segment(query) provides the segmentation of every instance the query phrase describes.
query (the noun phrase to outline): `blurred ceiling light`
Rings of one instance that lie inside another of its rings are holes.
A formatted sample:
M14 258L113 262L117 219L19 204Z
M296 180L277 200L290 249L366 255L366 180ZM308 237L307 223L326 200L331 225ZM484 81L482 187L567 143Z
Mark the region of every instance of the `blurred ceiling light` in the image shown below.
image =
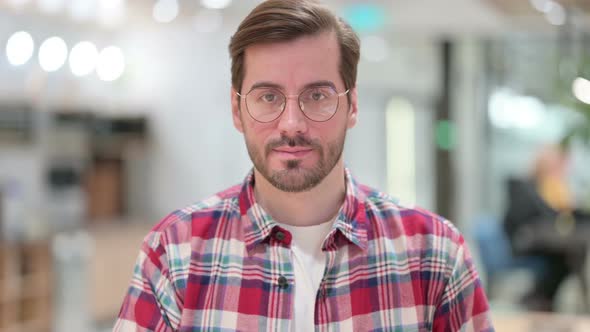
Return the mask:
M504 91L495 91L490 97L488 107L488 111L489 119L492 125L496 127L505 129L510 127L511 125L509 110L506 106L506 99Z
M153 17L156 22L163 23L167 23L171 22L178 16L179 12L179 5L177 0L158 0L153 8Z
M64 40L58 37L51 37L44 41L41 45L39 51L39 62L43 70L47 72L51 72L56 71L62 67L66 61L68 51L67 46Z
M581 77L577 77L574 81L572 85L573 94L577 99L586 104L590 104L590 80Z
M223 17L220 11L214 10L206 9L199 11L195 17L194 22L194 28L199 32L205 33L209 33L217 31L221 29L223 21Z
M113 26L118 24L122 22L125 16L125 12L126 6L125 0L98 0L98 11L97 18L100 23L109 26Z
M44 13L51 14L55 14L59 12L63 9L65 4L65 0L38 0L38 6L40 10Z
M97 0L87 0L83 1L70 1L68 7L69 13L73 20L80 22L89 20L95 15L97 8Z
M34 42L31 36L28 32L20 31L15 33L8 39L6 47L6 53L8 60L11 65L16 66L22 65L28 62L31 58L33 54L34 50Z
M547 12L545 12L545 16L547 20L548 20L550 24L558 26L565 24L566 18L566 12L563 6L557 2L551 1Z
M537 10L543 13L545 13L549 11L551 6L552 6L553 0L530 0L531 5Z
M379 36L371 35L362 38L361 43L363 46L363 52L361 52L362 57L366 60L372 62L381 62L387 59L389 55L389 48L385 39Z
M516 95L510 91L502 89L493 93L490 98L488 107L489 111L489 117L491 122L495 127L507 129L511 128L522 129L532 129L540 125L544 115L545 109L545 105L538 99L534 97Z
M98 62L96 70L99 78L104 81L114 81L121 77L125 70L125 61L123 53L121 49L115 46L111 46L106 48L101 51L98 58Z
M512 108L515 112L514 117L514 125L519 128L524 129L534 128L540 124L542 120L545 109L543 103L538 99L534 97L526 96L519 96L514 99Z
M75 45L70 52L69 61L70 68L73 74L80 77L85 76L91 73L96 67L98 56L98 51L96 47L93 43L87 41L83 41Z
M231 4L232 0L201 0L200 2L203 7L210 9L222 9L227 7Z

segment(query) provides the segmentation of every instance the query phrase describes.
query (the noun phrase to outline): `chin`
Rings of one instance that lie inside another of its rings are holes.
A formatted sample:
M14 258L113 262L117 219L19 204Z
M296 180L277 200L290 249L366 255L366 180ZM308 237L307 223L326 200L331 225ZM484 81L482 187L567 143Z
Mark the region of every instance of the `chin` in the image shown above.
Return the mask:
M318 185L325 177L328 174L318 165L308 168L301 165L300 160L290 160L285 162L282 168L273 170L268 174L263 174L268 181L276 188L282 191L295 193L309 191Z

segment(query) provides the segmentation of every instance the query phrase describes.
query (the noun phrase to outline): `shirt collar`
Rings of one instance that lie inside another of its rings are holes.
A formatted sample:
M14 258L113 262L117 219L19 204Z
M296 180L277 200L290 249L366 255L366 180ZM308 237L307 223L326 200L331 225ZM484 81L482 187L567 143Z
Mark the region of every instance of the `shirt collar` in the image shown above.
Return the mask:
M358 186L356 181L351 175L349 169L345 167L345 172L346 192L345 199L332 228L326 240L323 245L323 250L329 250L338 246L338 234L340 234L349 241L364 250L367 246L367 220L365 206L365 194ZM249 252L257 245L262 242L267 240L274 230L278 225L266 211L255 201L254 190L254 173L252 169L244 181L239 197L239 203L241 218L244 228L245 239L246 247Z

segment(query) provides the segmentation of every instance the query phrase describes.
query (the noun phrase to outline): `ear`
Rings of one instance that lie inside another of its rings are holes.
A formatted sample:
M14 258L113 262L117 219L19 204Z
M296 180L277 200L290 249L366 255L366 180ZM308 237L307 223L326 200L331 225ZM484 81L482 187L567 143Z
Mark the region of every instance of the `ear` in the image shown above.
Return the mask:
M347 127L347 128L351 129L350 128L354 127L357 121L358 111L358 97L357 90L356 86L349 91L350 97L350 103L348 112Z
M232 112L232 118L234 126L240 133L243 133L243 125L240 114L240 103L243 98L237 95L237 91L232 87L230 93Z

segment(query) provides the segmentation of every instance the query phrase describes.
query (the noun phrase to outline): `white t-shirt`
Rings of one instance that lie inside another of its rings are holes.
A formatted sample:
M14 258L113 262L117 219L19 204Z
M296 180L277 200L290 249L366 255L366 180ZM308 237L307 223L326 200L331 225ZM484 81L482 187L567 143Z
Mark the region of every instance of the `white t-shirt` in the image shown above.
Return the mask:
M289 231L292 235L291 249L295 281L294 314L291 325L293 331L314 331L314 316L316 296L323 276L326 264L326 255L321 249L323 242L333 226L333 220L329 221L318 225L310 226L297 226L278 224L283 228Z

